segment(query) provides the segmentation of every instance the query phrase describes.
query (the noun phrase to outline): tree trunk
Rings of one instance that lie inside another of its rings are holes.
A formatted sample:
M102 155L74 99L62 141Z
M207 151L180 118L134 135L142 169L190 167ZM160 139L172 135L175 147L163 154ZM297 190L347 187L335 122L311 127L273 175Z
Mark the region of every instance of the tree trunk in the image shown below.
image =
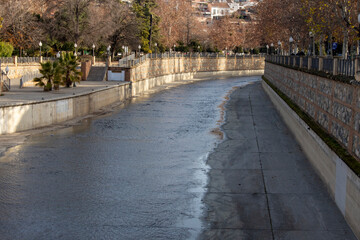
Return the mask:
M347 59L348 55L348 31L344 31L344 36L343 47L342 51L343 59Z
M323 56L323 35L320 35L319 48L319 56Z
M66 87L69 88L71 87L72 81L71 83L69 72L67 72L66 77Z

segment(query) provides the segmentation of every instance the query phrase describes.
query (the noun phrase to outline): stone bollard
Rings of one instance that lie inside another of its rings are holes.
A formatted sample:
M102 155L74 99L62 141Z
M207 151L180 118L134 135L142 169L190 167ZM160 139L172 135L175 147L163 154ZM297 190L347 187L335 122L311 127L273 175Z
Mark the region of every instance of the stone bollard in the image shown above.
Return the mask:
M13 57L13 62L15 66L16 68L18 64L18 57L16 56Z
M359 60L357 57L354 61L355 73L355 77L356 81L360 81L360 73L359 64Z
M334 76L337 75L338 61L338 59L337 58L333 58L333 73L332 73Z
M323 71L323 58L321 57L319 57L319 65L318 68L319 66L318 70L320 71Z

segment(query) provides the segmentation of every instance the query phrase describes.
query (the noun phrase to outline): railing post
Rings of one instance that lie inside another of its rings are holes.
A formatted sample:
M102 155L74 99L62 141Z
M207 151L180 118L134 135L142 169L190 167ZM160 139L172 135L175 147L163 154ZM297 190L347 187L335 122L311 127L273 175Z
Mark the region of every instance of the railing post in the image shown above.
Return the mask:
M338 61L338 59L337 58L333 58L333 74L334 76L337 75Z
M359 64L358 66L359 62L359 60L360 59L356 58L354 60L354 68L355 76L359 70Z
M312 67L312 57L308 57L308 69L309 71Z
M355 64L354 69L355 67L354 71L355 69L355 75L354 73L356 81L360 81L360 77L359 64L359 60L357 57L354 61L354 66Z
M323 58L321 57L319 57L319 65L318 68L319 66L318 70L320 71L323 71Z
M17 56L14 56L13 58L13 62L15 66L16 68L18 64L18 60Z
M299 69L300 68L304 67L303 66L303 57L300 57Z

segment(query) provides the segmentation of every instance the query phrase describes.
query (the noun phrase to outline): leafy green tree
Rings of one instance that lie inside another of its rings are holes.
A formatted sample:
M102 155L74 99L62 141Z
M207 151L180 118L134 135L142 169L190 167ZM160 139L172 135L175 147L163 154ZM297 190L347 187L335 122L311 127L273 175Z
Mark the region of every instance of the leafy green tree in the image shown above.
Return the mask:
M52 62L48 61L49 62L41 63L40 74L41 72L42 76L33 80L36 84L36 86L44 87L44 91L51 91L53 86L54 85L58 85L60 81L61 77L61 75L59 67L59 63L56 61Z
M139 23L140 39L143 51L149 52L150 48L153 39L159 39L159 28L158 26L160 18L153 12L157 6L157 5L155 0L136 0L133 4L133 10L135 13Z
M66 86L67 87L71 87L72 83L77 82L81 80L82 73L76 68L79 66L76 56L75 56L71 53L64 53L59 60L59 70L61 74L61 84Z
M11 57L14 49L12 45L10 43L4 42L0 42L0 57Z

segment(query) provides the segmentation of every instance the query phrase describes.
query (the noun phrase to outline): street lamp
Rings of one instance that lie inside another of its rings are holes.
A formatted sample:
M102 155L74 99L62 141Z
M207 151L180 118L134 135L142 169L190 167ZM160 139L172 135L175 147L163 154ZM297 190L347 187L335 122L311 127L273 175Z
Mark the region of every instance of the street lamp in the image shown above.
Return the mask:
M111 45L110 47L110 44L107 48L107 55L110 56Z
M155 46L156 58L157 56L157 48L158 44L156 43L154 44Z
M93 57L95 56L95 52L94 54L95 50L95 46L96 48L95 44L92 45L93 53Z
M266 45L266 49L267 49L266 53L268 56L269 52L269 45Z
M41 49L42 45L43 45L41 41L39 42L40 52L40 58L42 54L41 53Z
M278 42L278 55L281 55L281 46L282 44L280 40Z
M290 44L290 48L289 55L293 54L292 53L292 45L294 41L294 39L290 36L289 40Z
M77 56L77 47L78 47L77 43L74 44L75 50L74 56Z
M274 49L274 44L272 42L271 45L269 46L271 46L270 50L270 54L272 54Z
M198 49L199 54L200 52L200 45L198 45L198 48L197 46Z
M174 43L174 52L176 52L176 45Z
M139 56L140 58L141 45L138 46L139 52Z

